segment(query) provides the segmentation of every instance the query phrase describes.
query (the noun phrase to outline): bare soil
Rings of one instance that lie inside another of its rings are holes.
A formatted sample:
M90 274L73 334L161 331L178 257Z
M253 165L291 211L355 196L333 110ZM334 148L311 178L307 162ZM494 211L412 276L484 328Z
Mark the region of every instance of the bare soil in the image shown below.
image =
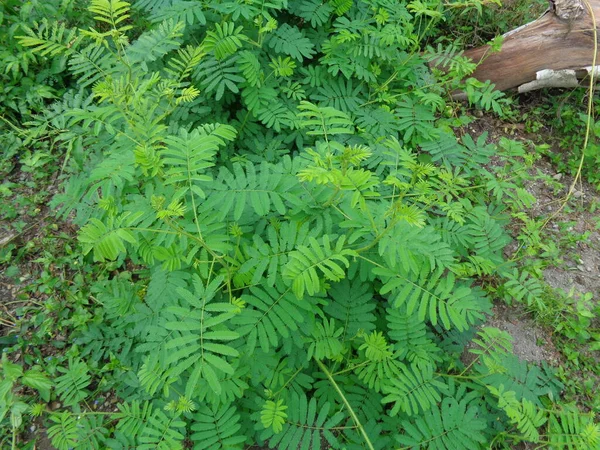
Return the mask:
M592 304L597 305L600 297L600 194L594 186L578 179L571 190L574 180L572 176L558 172L547 158L543 157L535 163L530 174L535 177L524 186L537 200L525 213L530 217L542 221L550 219L542 233L545 242L553 241L559 248L559 256L553 261L545 260L542 271L543 279L550 293L560 299L567 295L577 300L587 293L592 295ZM556 367L565 363L565 357L557 348L553 329L537 322L524 306L495 301L493 312L486 325L496 327L509 333L513 338L514 354L524 361L538 364L544 362ZM550 144L550 152L560 153L558 146L552 139L553 130L543 129L536 133L528 133L522 123L514 124L482 114L479 119L467 126L465 131L475 139L487 131L489 141L496 143L503 137L521 141L533 149L533 145ZM504 251L507 258L518 256L519 248L515 239ZM510 227L516 237L522 224L516 223ZM593 358L593 354L582 345L581 352ZM595 329L600 326L597 317L593 325ZM583 374L574 372L574 376L583 378ZM586 374L599 380L597 374Z
M600 194L596 188L585 181L577 180L568 200L566 199L574 180L572 176L559 173L545 157L536 162L531 174L544 176L527 183L525 187L537 200L526 213L532 218L541 219L551 218L545 229L549 239L559 242L567 233L581 236L581 240L574 241L570 248L562 248L561 258L544 270L544 279L551 288L568 292L573 288L577 294L591 293L597 298L600 292ZM550 151L561 152L551 138L552 131L547 129L535 134L526 132L523 124L513 124L485 116L468 126L475 138L487 131L491 142L498 142L502 136L532 144L549 144L553 147Z

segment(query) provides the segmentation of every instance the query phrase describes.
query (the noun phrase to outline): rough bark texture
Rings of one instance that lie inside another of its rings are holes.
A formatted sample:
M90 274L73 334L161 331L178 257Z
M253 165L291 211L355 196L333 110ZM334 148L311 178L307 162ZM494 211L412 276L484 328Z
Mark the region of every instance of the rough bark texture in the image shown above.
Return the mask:
M491 80L500 91L515 88L536 79L537 73L546 69L557 71L567 69L577 70L576 76L580 78L588 73L583 68L593 65L594 37L592 16L584 0L555 0L547 12L538 19L506 34L500 53L488 54L490 49L486 46L467 51L464 55L477 62L482 61L472 76L482 81ZM600 25L600 0L589 0L590 7Z

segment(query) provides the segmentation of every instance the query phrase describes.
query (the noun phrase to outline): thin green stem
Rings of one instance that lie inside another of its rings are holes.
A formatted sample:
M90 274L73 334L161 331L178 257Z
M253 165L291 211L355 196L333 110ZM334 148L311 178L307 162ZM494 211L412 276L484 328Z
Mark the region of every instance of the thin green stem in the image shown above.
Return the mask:
M399 220L392 220L384 230L378 235L375 238L372 242L356 250L356 252L361 253L369 250L378 244L379 242L387 233L389 231L395 226L398 221Z
M373 444L371 442L362 424L356 415L354 411L343 393L324 364L320 360L315 359L320 368L327 377L339 395L349 412L358 429L359 429L364 439L368 449L374 450Z
M489 374L484 374L475 376L461 375L457 375L441 373L436 372L435 375L439 377L451 378L458 379L475 380L483 378Z
M369 364L371 362L369 361L365 361L361 363L336 372L332 375L339 375L348 372L352 371L358 368Z
M304 367L300 366L296 371L284 384L273 396L276 397L278 397L281 392L286 388L288 384L292 382L295 378L304 368Z
M5 123L11 127L14 131L23 136L27 136L27 134L26 133L11 122L2 115L0 115L0 120L4 121Z

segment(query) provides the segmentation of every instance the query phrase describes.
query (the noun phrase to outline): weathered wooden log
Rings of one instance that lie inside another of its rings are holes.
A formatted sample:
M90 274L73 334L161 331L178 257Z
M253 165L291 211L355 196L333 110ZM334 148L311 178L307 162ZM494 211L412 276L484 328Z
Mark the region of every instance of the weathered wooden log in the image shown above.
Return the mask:
M488 45L466 51L465 56L480 64L472 76L481 81L490 80L500 90L519 88L520 92L546 87L573 87L592 70L594 51L594 22L592 13L600 26L600 0L554 0L547 11L535 21L504 34L504 40L501 50L491 54Z

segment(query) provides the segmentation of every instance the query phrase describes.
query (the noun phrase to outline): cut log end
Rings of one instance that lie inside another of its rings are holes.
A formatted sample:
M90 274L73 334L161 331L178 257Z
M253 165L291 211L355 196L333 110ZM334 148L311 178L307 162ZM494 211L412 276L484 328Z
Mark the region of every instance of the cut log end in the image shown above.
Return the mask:
M500 90L518 89L519 93L537 89L552 87L572 88L580 85L580 80L590 72L585 70L594 64L594 40L596 36L592 14L600 20L600 0L559 0L554 0L546 13L536 20L505 34L502 49L496 53L490 53L490 47L486 46L466 51L464 55L479 64L472 76L481 81L491 81ZM453 97L460 98L465 96L458 93Z
M567 21L572 21L580 19L583 15L586 9L583 2L579 0L554 0L553 5L551 9L558 18Z

